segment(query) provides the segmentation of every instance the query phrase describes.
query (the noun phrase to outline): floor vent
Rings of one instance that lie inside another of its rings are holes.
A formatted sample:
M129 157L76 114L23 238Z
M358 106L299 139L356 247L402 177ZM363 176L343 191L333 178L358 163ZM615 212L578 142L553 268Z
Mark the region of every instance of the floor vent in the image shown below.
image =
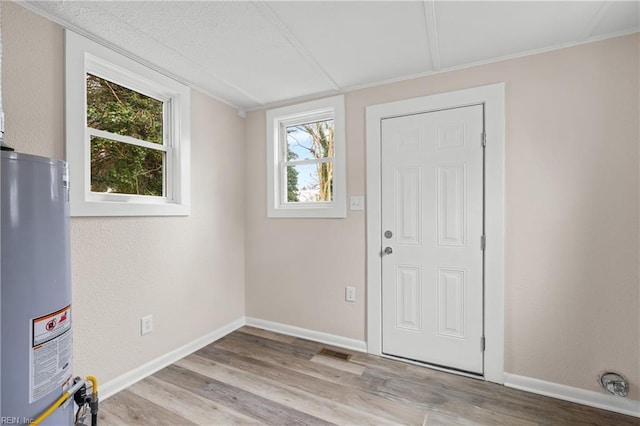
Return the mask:
M344 361L348 361L351 357L353 355L342 352L340 352L325 348L322 348L318 353L318 355L320 355L339 359Z

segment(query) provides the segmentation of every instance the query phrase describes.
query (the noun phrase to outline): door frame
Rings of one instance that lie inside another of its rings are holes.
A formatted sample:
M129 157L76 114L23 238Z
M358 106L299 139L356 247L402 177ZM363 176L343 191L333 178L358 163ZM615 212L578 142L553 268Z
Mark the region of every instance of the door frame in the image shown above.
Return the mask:
M381 249L382 245L381 224L381 119L479 104L484 104L484 112L486 139L485 160L485 219L486 241L484 272L484 316L486 345L484 355L484 380L504 384L504 201L505 197L504 158L505 124L505 83L490 85L370 106L366 108L366 228L367 244L366 253L367 273L366 278L367 302L367 352L374 355L382 356L382 268Z

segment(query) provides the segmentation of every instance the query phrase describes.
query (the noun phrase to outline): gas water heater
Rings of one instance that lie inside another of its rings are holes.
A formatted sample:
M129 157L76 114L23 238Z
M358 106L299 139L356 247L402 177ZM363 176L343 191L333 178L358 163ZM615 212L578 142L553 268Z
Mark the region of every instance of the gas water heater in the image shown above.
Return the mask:
M1 150L1 236L0 303L1 322L0 335L1 389L0 411L2 423L21 424L31 423L51 406L74 385L72 371L72 319L71 294L68 169L65 162L47 158ZM43 424L58 425L74 425L74 404L69 398L46 418Z

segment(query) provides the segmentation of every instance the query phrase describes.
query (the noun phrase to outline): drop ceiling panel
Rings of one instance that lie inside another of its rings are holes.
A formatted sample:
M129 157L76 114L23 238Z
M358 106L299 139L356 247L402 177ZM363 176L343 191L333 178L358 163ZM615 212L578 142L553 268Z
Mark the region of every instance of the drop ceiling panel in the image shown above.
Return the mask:
M615 2L609 1L606 6L601 17L594 28L590 35L596 37L609 34L636 30L640 24L639 20L640 16L640 2L635 1L631 2Z
M442 68L452 67L529 51L583 40L586 31L602 5L602 2L437 2L436 13Z
M269 2L268 6L304 46L326 72L342 87L354 86L424 72L431 69L431 60L426 30L424 6L422 2Z
M122 50L127 52L164 71L191 85L201 89L208 93L235 105L258 105L253 99L236 88L229 85L225 82L190 58L182 54L179 50L169 49L164 45L153 38L137 30L135 26L129 25L117 19L105 10L99 7L97 2L32 2L31 6L73 28L77 28Z
M290 43L288 39L250 2L164 2L154 3L152 8L145 2L103 3L98 4L114 16L165 46L198 64L202 68L231 85L239 88L259 104L314 93L336 89L328 78Z
M557 47L598 37L638 30L639 2L489 2L371 1L193 1L64 1L19 2L28 8L101 41L192 86L242 108L249 109L297 98L326 94L355 86L374 84L384 80L404 78L433 70L435 61L440 61L440 68L463 66L539 49ZM435 26L427 23L425 8L435 13Z

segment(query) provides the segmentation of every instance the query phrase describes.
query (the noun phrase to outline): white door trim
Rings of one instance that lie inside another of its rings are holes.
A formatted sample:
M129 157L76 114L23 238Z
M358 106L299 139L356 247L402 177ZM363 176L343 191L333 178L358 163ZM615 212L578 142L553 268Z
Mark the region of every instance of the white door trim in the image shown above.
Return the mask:
M504 380L504 154L505 126L504 83L491 85L417 98L370 106L366 109L366 140L367 266L367 351L375 355L382 355L381 245L381 190L380 179L381 157L381 119L481 103L485 103L485 126L487 137L487 145L485 153L485 226L487 238L485 254L485 334L486 340L484 378L489 381L502 384Z

